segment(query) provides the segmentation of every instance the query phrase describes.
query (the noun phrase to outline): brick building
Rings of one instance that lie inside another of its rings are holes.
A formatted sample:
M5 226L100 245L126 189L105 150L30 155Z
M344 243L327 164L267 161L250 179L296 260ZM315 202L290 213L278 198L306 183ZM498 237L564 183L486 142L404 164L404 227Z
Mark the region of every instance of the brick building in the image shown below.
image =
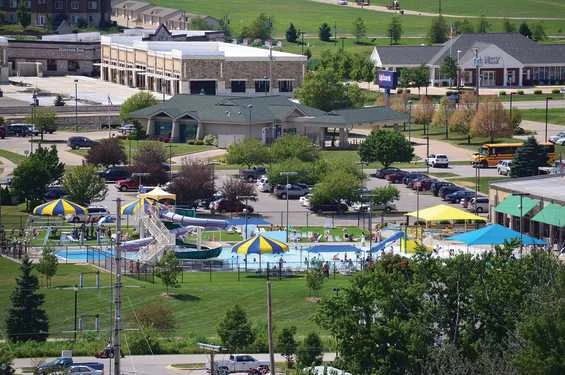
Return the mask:
M102 36L101 80L173 95L181 93L216 95L251 96L256 95L282 95L291 96L295 88L300 85L304 77L306 57L299 55L270 50L220 42L149 41L144 41L141 35L132 36L121 34Z
M10 23L17 23L17 11L22 1L24 1L31 13L31 25L34 26L44 27L48 26L48 22L52 22L53 27L57 27L62 20L65 19L72 24L76 24L82 21L86 22L88 25L98 27L102 21L109 22L111 17L111 0L1 0L0 3L0 10L6 14L6 20Z

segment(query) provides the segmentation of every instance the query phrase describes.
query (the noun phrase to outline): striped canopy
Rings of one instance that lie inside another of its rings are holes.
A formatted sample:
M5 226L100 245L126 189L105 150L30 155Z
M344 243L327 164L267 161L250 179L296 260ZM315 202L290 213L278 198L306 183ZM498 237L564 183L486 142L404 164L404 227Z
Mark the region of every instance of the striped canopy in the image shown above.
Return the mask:
M278 254L283 253L289 250L288 245L282 242L266 237L262 235L258 235L246 240L241 242L233 246L232 252L243 255L254 254Z
M49 216L54 216L72 214L87 214L87 209L73 202L63 199L58 199L53 201L45 203L34 208L33 213L34 215Z
M145 208L147 208L151 206L151 201L145 198L139 198L124 205L121 209L121 214L124 215L132 215L136 213L139 208L143 206Z

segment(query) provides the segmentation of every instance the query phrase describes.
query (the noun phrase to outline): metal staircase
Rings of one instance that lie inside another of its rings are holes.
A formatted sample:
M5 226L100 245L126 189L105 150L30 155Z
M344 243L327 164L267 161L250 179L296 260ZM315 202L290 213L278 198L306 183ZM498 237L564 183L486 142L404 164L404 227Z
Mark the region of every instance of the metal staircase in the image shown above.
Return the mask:
M165 251L174 249L175 243L175 238L158 218L155 213L149 213L141 217L142 224L147 234L155 239L155 241L138 252L138 259L142 262L154 264L158 262L159 258L163 255Z

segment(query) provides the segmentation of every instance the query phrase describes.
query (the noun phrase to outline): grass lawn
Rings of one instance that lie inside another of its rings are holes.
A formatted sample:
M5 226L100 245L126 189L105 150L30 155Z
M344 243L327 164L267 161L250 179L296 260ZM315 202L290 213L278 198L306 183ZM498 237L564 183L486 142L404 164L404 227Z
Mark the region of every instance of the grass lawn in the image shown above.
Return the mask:
M22 162L25 158L25 156L8 150L2 149L0 149L0 157L4 157L12 162L17 165L18 164Z
M164 144L168 156L169 150L169 144L171 149L170 149L172 157L186 155L209 150L215 149L215 146L201 145L193 145L185 143L168 143ZM147 140L136 141L122 140L122 144L127 155L135 155L139 146L149 142L156 142ZM77 150L69 150L76 154L85 157L89 151L86 149L81 149Z
M543 95L535 94L515 95L512 95L512 102L521 101L545 101L545 97L551 97L555 100L561 100L565 98L565 95L561 94L541 94ZM499 96L498 97L501 101L505 101L510 102L510 97L509 93L513 91L506 90L507 95ZM505 91L504 89L500 91Z
M180 287L174 290L174 296L163 296L164 289L157 278L155 284L124 278L123 301L123 324L125 329L139 327L132 315L132 311L151 303L165 304L174 310L177 327L174 334L185 337L190 336L204 339L216 337L216 328L226 311L236 303L243 307L254 325L266 323L266 283L264 278L256 278L255 274L241 274L241 281L237 281L237 274L220 272L212 273L212 281L209 281L209 274L205 272L186 272ZM49 317L50 335L57 337L71 337L71 333L65 332L73 329L74 319L74 293L70 288L78 283L80 272L85 272L85 288L78 291L78 314L100 314L102 330L108 329L108 319L110 312L110 290L106 288L94 289L95 268L88 266L59 264L58 273L53 280L53 288L42 288L41 293L45 294L45 306ZM312 331L321 331L311 319L317 305L308 300L309 294L304 276L272 281L273 317L278 329L292 325L297 327L299 336L303 336ZM0 281L3 286L0 290L0 303L5 306L9 306L9 296L15 284L15 278L19 272L17 264L0 257ZM338 276L325 281L321 293L321 297L333 294L332 287L346 287L350 278ZM102 285L109 286L109 274L102 273ZM6 308L0 318L0 329L4 329ZM89 319L87 323L91 330L93 322Z
M479 190L481 193L488 194L489 183L506 179L510 177L499 176L494 177L480 177ZM449 181L467 187L471 189L475 189L475 177L466 177L462 178L457 178L449 179Z
M545 109L529 109L527 110L521 110L522 115L524 120L527 120L541 122L545 122L546 116L545 118L546 113ZM548 123L561 125L565 125L565 109L561 108L549 108L548 111Z
M25 211L25 203L23 203L19 205L12 205L10 206L2 205L1 210L2 210L1 223L5 226L7 230L18 229L24 227L27 221L28 215Z

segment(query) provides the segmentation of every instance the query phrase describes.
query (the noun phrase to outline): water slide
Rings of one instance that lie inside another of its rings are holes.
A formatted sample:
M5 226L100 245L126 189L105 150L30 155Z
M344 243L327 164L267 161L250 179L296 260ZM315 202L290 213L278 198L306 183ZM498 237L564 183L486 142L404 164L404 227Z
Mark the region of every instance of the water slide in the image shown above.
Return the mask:
M140 249L140 248L148 245L153 242L154 242L154 238L152 237L145 237L147 238L143 238L134 240L126 241L121 243L121 248L127 251L131 251Z
M227 226L227 221L223 220L213 219L209 219L197 218L185 216L178 214L168 211L170 212L163 213L159 216L163 219L174 222L180 224L184 226L196 226L208 228L223 228Z

